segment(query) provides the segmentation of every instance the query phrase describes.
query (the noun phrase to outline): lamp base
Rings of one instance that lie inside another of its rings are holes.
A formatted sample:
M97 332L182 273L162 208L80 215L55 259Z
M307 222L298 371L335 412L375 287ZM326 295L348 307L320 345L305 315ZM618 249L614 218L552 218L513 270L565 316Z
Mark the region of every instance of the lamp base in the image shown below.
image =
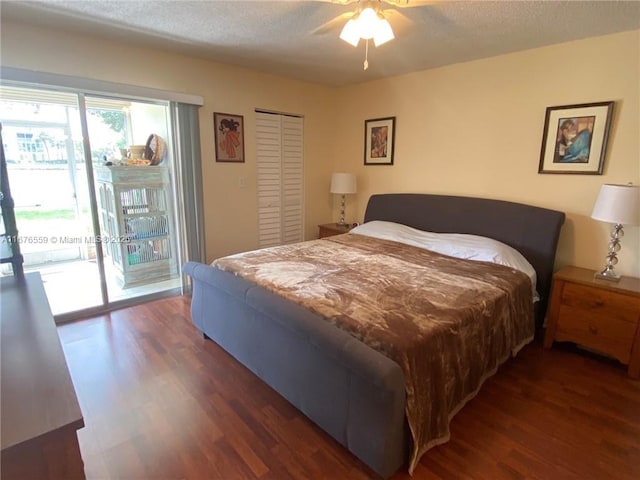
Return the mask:
M609 270L605 268L602 272L597 272L594 276L595 279L606 280L612 282L619 282L621 278L621 276L616 273L613 270Z
M340 219L338 223L337 221L337 225L340 227L346 227L345 216L345 196L343 193L341 196L341 204Z
M595 274L595 278L612 282L619 282L622 277L614 271L614 267L618 262L617 253L620 249L620 238L624 236L623 227L621 224L615 224L611 233L611 240L609 244L609 251L606 257L607 261L603 270Z

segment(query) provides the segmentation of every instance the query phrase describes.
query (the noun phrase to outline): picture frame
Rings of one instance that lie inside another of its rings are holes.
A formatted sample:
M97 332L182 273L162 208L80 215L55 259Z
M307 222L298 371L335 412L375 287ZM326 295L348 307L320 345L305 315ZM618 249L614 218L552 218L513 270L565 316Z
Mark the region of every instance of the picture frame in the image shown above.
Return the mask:
M215 156L216 162L222 162L245 163L244 136L244 123L242 115L214 112L213 115L215 148Z
M580 174L603 175L604 162L613 113L614 101L547 107L546 111L538 173L543 174Z
M394 165L395 134L395 123L396 117L390 117L365 120L364 151L364 165Z

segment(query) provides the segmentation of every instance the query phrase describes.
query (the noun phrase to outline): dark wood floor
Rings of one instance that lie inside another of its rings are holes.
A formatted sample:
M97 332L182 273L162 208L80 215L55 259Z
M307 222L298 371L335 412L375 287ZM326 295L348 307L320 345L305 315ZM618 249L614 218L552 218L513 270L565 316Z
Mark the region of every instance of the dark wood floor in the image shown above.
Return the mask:
M87 426L78 433L88 478L153 479L320 479L327 478L364 479L376 477L369 469L305 418L299 412L211 341L205 341L190 323L188 298L174 297L58 327L59 332ZM559 346L544 352L539 344L531 344L500 368L497 374L486 382L478 396L469 402L451 423L451 441L426 453L412 478L416 479L640 479L640 382L628 379L622 365ZM393 480L408 479L407 473L398 472Z

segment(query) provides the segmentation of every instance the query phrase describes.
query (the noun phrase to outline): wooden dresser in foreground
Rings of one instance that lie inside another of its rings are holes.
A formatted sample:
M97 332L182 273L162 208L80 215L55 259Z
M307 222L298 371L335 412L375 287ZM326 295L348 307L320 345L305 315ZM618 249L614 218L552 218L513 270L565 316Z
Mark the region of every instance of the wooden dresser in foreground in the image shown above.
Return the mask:
M596 271L575 267L565 267L555 273L548 315L548 322L544 342L544 348L550 348L554 341L569 341L612 357L628 366L628 375L633 378L640 378L640 278L624 276L618 283L593 278Z
M319 238L323 238L327 237L341 234L349 232L353 227L351 224L348 224L344 227L340 226L336 223L330 223L328 224L324 224L318 225L319 231Z
M54 321L39 273L29 273L21 277L4 277L0 279L1 299L0 306L1 374L1 479L60 479L68 480L85 478L84 466L79 447L76 431L85 425Z

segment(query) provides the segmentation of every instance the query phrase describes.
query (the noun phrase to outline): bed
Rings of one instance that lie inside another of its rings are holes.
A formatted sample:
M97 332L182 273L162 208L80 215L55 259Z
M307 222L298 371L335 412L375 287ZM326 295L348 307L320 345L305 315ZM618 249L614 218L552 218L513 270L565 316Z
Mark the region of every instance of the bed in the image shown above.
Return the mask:
M287 288L276 288L260 282L270 275L262 270L265 254L270 255L271 250L219 259L214 266L188 262L183 271L192 277L193 285L191 312L194 324L206 337L215 341L382 477L387 478L405 464L411 471L423 453L433 446L448 440L448 421L477 391L485 378L493 374L499 365L531 339L536 326L541 326L545 315L559 232L565 217L561 212L505 201L465 197L419 194L384 194L371 196L365 214L365 226L383 222L391 222L427 232L477 235L497 240L517 250L535 270L534 289L529 276L510 268L495 267L488 273L476 273L474 262L462 261L463 278L475 286L477 278L517 285L505 295L514 302L495 302L495 311L485 308L492 300L480 302L484 307L475 310L479 318L500 319L501 328L491 327L491 336L474 327L472 333L452 337L448 350L457 348L454 372L464 372L464 388L452 387L445 400L417 395L414 386L437 384L440 374L433 373L424 383L407 368L407 364L429 363L410 348L410 354L389 349L384 339L355 334L349 325L351 315L340 313L355 303L352 297L339 304L329 294L330 301L316 305L296 297L288 287L300 290L299 284L320 274L323 281L307 284L307 290L324 284L326 276L314 264L308 267L316 273L305 275L306 268L297 267ZM346 234L287 247L289 252L325 250L346 260L330 267L332 272L368 262L358 256L350 257L352 251L367 252L382 265L375 268L390 275L415 256L420 270L420 263L441 265L442 272L424 283L435 283L441 277L452 284L449 279L450 257L412 247L399 246L395 242L358 235ZM465 342L454 348L458 338L468 338L483 356L481 362L467 360ZM417 411L426 430L432 429L425 438L416 428L414 410L415 398L430 400ZM444 420L441 412L435 412L430 426L429 408L440 403L446 404ZM255 263L245 266L244 274L234 270L236 262L247 262L253 255ZM375 282L395 283L382 277ZM525 325L510 326L513 319ZM416 310L423 310L426 304L418 304ZM533 304L534 291L540 299ZM351 279L347 283L367 284ZM410 314L396 308L389 311Z

